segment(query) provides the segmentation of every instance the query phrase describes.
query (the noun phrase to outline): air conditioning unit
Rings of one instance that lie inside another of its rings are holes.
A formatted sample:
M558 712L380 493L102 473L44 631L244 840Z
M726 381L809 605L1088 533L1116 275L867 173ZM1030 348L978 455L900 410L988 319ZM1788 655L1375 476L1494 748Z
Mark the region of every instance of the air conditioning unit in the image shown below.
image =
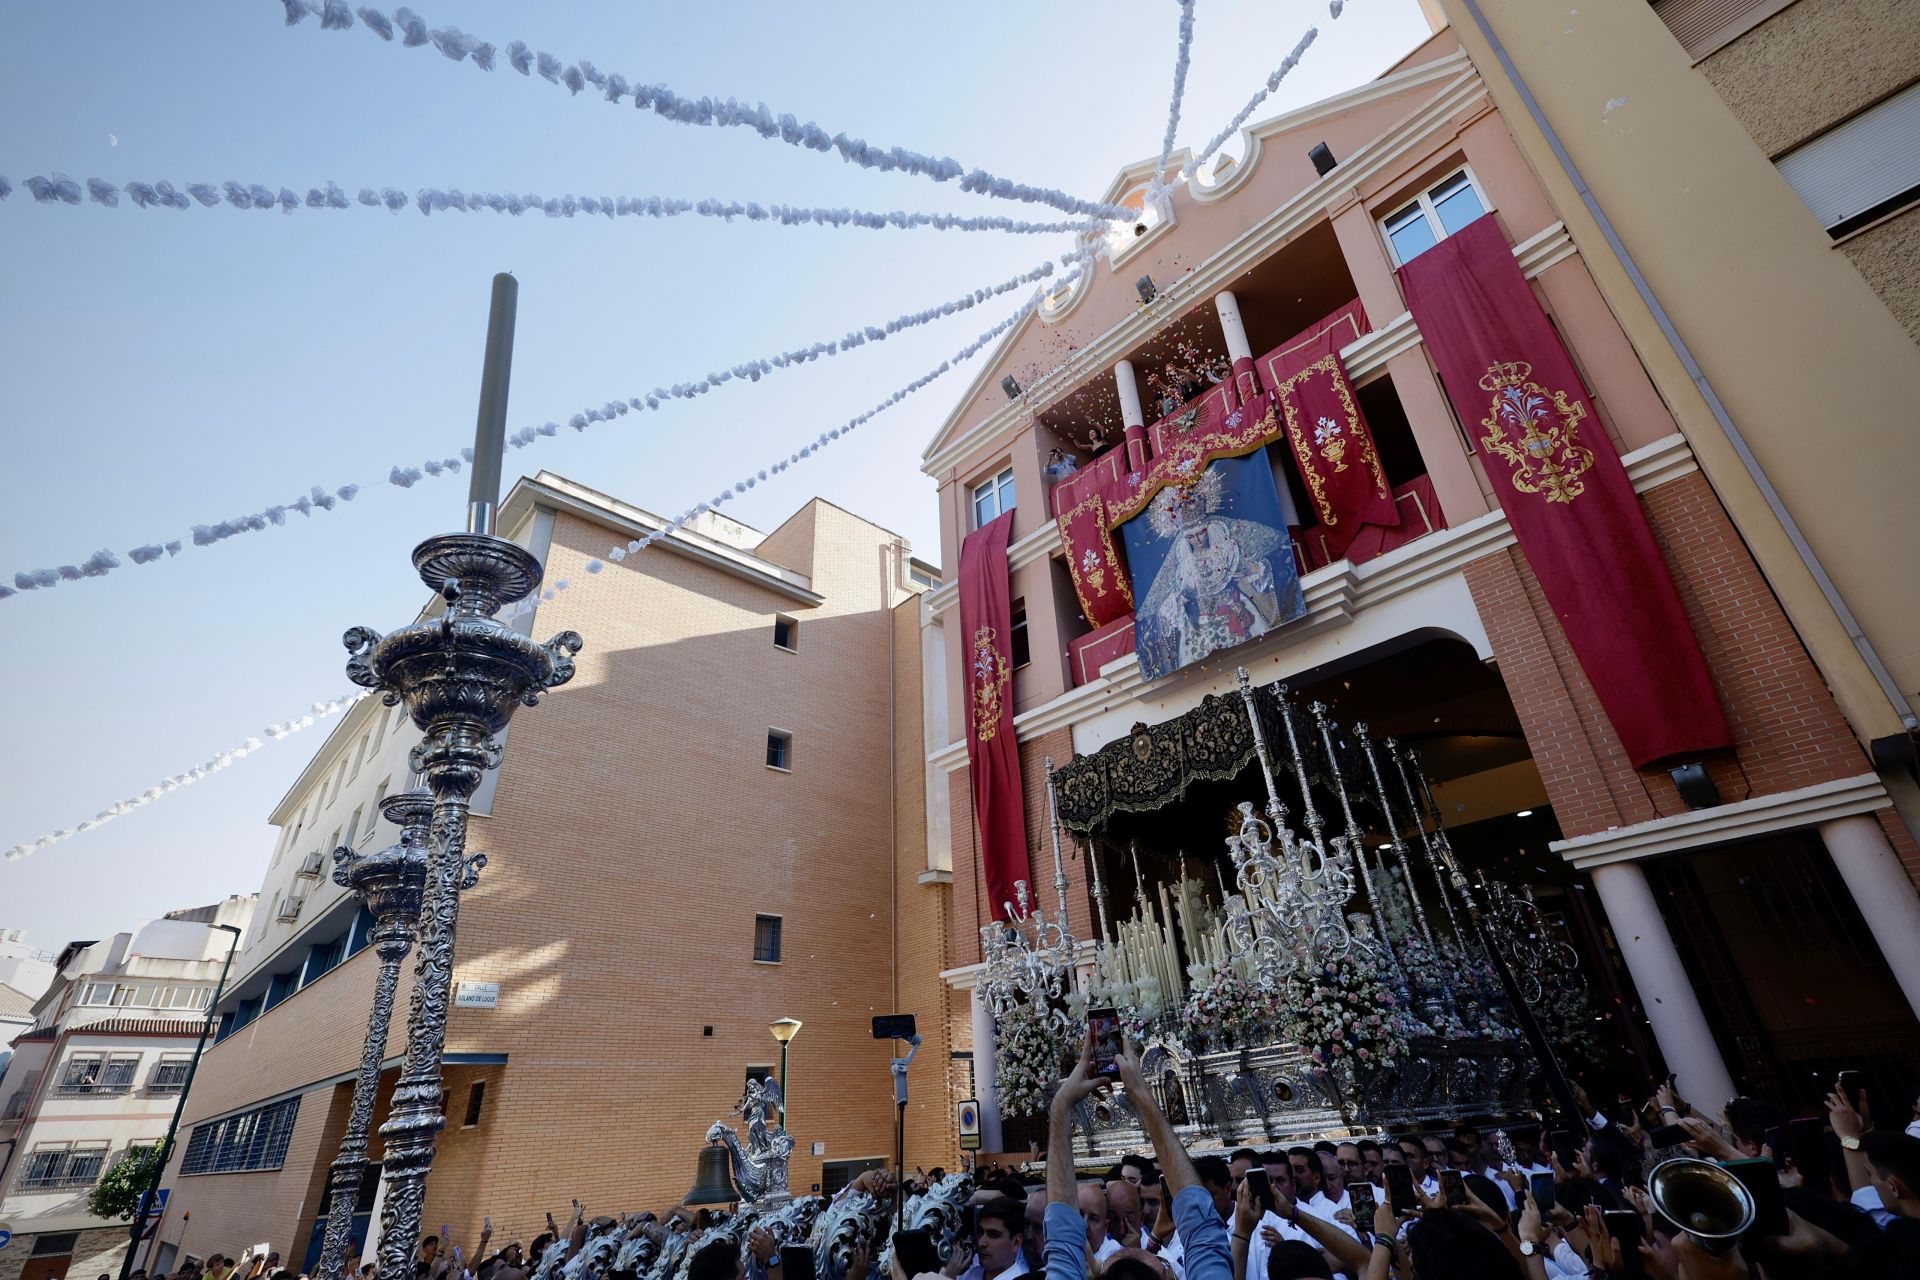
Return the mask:
M322 874L323 860L321 852L315 851L308 854L303 860L297 873L298 876L318 880Z
M290 922L297 919L304 902L304 895L288 894L280 899L277 910L277 919L282 922Z

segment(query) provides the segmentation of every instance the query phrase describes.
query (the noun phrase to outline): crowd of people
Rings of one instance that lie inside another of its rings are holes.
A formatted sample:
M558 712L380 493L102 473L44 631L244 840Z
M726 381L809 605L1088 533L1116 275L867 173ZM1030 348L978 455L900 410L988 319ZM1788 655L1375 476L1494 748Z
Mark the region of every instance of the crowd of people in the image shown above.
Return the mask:
M1716 1118L1699 1113L1668 1083L1646 1104L1610 1117L1575 1090L1584 1120L1577 1131L1518 1126L1492 1134L1464 1124L1445 1134L1355 1140L1195 1157L1184 1149L1129 1052L1116 1060L1117 1081L1094 1073L1088 1056L1061 1082L1050 1107L1049 1152L1069 1152L1073 1106L1116 1082L1137 1109L1156 1158L1128 1156L1099 1179L1081 1180L1071 1159L1049 1159L1044 1187L1004 1176L981 1185L973 1247L958 1249L943 1273L948 1280L1009 1280L1044 1271L1047 1280L1332 1280L1604 1280L1643 1275L1662 1280L1920 1280L1920 1100L1901 1129L1875 1130L1865 1097L1837 1089L1827 1098L1827 1140L1838 1158L1805 1171L1778 1149L1789 1117L1757 1098L1733 1098ZM1721 1240L1700 1221L1689 1221L1697 1236L1668 1220L1648 1191L1648 1174L1674 1156L1721 1162L1768 1160L1780 1196L1754 1224L1736 1240Z
M941 1272L913 1274L893 1251L882 1277L872 1260L888 1255L884 1233L825 1265L819 1280L1055 1280L1548 1280L1920 1280L1920 1100L1901 1128L1875 1129L1866 1096L1835 1086L1818 1147L1799 1149L1809 1167L1780 1149L1789 1117L1763 1100L1736 1097L1714 1118L1696 1111L1669 1081L1642 1107L1595 1108L1576 1088L1579 1128L1476 1128L1196 1155L1186 1151L1139 1070L1134 1050L1123 1050L1104 1076L1086 1055L1056 1089L1049 1111L1049 1152L1044 1183L1030 1183L1011 1170L980 1178ZM576 1203L572 1224L493 1251L490 1220L470 1255L438 1235L423 1238L414 1263L415 1280L587 1280L590 1239L611 1232L686 1236L685 1280L782 1280L779 1242L765 1228L701 1237L725 1218L691 1210L590 1220ZM1675 1225L1649 1192L1649 1175L1674 1156L1720 1162L1726 1168L1763 1160L1778 1194L1736 1242L1697 1220ZM1140 1116L1153 1155L1128 1155L1098 1178L1082 1178L1071 1155L1071 1111L1097 1090L1123 1088ZM236 1258L217 1254L150 1280L297 1280L276 1254L250 1251ZM893 1177L884 1169L865 1173L841 1193L890 1204ZM943 1170L906 1184L908 1195L942 1184ZM369 1263L354 1278L373 1280Z

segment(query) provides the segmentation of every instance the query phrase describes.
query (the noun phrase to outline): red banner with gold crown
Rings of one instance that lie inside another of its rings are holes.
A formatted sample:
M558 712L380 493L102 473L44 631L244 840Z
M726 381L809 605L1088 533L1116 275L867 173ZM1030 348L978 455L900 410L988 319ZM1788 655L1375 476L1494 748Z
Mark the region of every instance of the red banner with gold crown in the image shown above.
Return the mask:
M1336 559L1366 525L1397 526L1400 514L1369 429L1338 354L1341 347L1354 340L1365 320L1356 303L1317 323L1256 362L1280 420L1309 497L1311 518L1319 527L1319 537Z
M1487 214L1399 268L1405 299L1519 543L1621 742L1636 767L1727 747L1732 739L1704 658L1630 480L1558 336L1520 270L1493 216Z
M1054 485L1053 500L1067 566L1085 619L1096 630L1132 612L1133 598L1126 564L1115 540L1107 514L1112 499L1128 491L1129 451L1124 443L1107 450L1083 468Z
M1029 879L1023 784L1013 723L1010 576L1007 550L1014 513L1009 511L967 536L962 544L958 583L961 631L963 640L969 770L990 918L1000 918L1015 895L1014 882Z

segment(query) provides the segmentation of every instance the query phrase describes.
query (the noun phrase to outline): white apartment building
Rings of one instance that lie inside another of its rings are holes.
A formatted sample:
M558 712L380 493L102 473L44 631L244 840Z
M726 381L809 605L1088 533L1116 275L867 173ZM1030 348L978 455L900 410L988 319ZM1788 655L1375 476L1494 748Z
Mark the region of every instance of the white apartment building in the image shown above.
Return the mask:
M54 956L28 943L23 930L16 929L0 929L0 984L26 995L30 1000L38 997L50 986L55 976Z
M0 1220L14 1236L0 1256L0 1280L34 1280L117 1271L128 1229L89 1213L87 1196L104 1171L136 1149L158 1145L171 1119L233 938L216 925L245 930L253 920L258 899L250 895L171 914L100 942L71 942L55 960L53 984L31 1005L32 1025L12 1038L13 1055L0 1075Z

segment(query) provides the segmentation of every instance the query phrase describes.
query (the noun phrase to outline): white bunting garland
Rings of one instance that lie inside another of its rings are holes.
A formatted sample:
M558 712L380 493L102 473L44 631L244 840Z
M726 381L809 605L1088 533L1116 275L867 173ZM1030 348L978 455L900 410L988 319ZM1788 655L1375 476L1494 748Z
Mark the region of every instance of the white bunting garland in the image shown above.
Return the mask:
M243 742L182 773L171 776L136 795L120 801L102 810L93 817L72 827L64 827L7 849L5 859L16 860L89 831L222 770L242 758L266 746L269 740L279 741L344 711L368 692L361 691L329 700L313 703L305 713L288 721L264 726L256 736L250 736Z
M1194 12L1195 0L1180 0L1180 14L1176 60L1168 121L1156 167L1154 180L1156 184L1162 183L1169 163L1181 115L1185 85L1190 63L1190 54L1194 28Z
M1269 76L1264 84L1232 119L1225 128L1212 138L1190 168L1192 172L1198 172L1229 139L1234 136L1259 107L1298 63L1301 57L1318 36L1317 28L1309 27L1288 55ZM1333 17L1338 18L1342 8L1342 0L1333 0L1330 8Z
M432 45L452 61L468 61L490 73L502 52L512 70L565 87L575 96L590 87L610 104L630 97L635 107L687 126L748 128L764 138L819 153L836 152L847 162L875 171L912 173L939 182L958 181L961 190L994 198L1041 204L1071 214L1120 221L1132 220L1134 213L1122 206L1076 198L1058 190L1019 184L976 167L970 170L950 157L934 157L898 147L881 147L844 133L830 134L817 123L774 112L764 103L744 103L734 99L684 98L663 84L631 83L623 74L603 72L586 59L570 64L517 40L501 47L448 26L432 29L411 8L396 8L391 18L371 6L350 10L344 0L282 0L289 27L310 15L319 15L322 29L343 30L352 26L355 13L370 32L391 43L397 34L406 48Z
M78 205L85 201L118 208L123 195L136 207L180 210L221 205L240 210L345 210L357 207L384 208L396 215L411 206L424 215L440 212L488 212L518 216L531 213L553 218L589 216L665 219L688 215L790 226L905 230L926 229L1030 235L1091 233L1107 226L1104 220L1086 218L1049 222L1019 220L1003 216L865 210L658 196L552 196L424 187L409 193L394 187L361 187L352 198L334 181L299 193L290 188L236 182L175 184L169 181L114 183L91 177L84 184L59 173L24 179L25 188L40 203ZM14 188L0 175L0 201Z
M605 559L618 562L673 534L701 514L715 510L774 475L782 473L949 372L1024 319L1042 302L1045 293L1037 292L1025 304L942 363L897 390L870 409L825 432L789 456L739 480L709 500L696 504L644 536L610 548ZM519 617L570 588L570 580L562 578L538 593L503 609L501 617ZM1091 246L1064 259L1070 266L1061 285L1070 285L1102 250ZM595 576L603 571L606 563L598 558L587 561L586 572Z
M992 298L1053 275L1055 268L1050 261L1007 280L922 310L847 332L841 337L743 362L693 381L658 387L646 395L608 401L573 414L566 424L576 431L635 412L658 409L669 400L697 398L734 379L755 382L775 371L838 354L972 308ZM290 512L309 517L316 511L330 511L341 501L351 501L369 485L385 484L406 490L422 480L460 471L471 458L471 449L461 449L459 456L429 459L419 464L395 464L383 478L326 489L316 486L293 502L273 504L259 511L192 527L189 534L138 546L124 552L127 559L140 566L177 555L188 546L205 547L238 535L285 525ZM64 582L104 576L123 565L122 556L103 548L80 563L17 571L9 584L0 583L0 601L24 592L53 588ZM517 450L559 433L560 424L551 420L519 429L506 439ZM72 179L29 179L49 184ZM1062 262L1073 263L1081 255L1071 255Z

